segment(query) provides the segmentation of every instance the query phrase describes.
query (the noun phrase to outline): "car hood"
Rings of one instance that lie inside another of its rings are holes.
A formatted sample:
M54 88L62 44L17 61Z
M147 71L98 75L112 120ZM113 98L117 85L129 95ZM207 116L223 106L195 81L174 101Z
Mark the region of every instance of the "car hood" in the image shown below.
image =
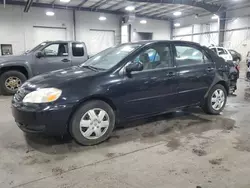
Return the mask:
M13 55L11 56L1 56L0 59L0 63L8 62L19 61L25 61L27 59L27 55Z
M22 86L28 88L29 88L34 90L38 88L42 88L55 87L61 88L65 85L67 85L71 82L75 80L83 79L89 77L99 74L101 72L91 70L86 68L83 68L75 66L70 68L54 71L34 77L28 81Z

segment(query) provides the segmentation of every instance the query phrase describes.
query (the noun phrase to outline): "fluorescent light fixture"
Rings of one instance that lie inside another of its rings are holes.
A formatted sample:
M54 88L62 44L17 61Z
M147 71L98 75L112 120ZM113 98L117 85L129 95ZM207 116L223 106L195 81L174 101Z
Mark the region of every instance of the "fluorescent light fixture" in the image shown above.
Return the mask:
M105 21L107 18L104 16L100 16L99 19L101 21Z
M142 24L146 24L147 22L147 20L141 20L140 23Z
M174 16L178 16L182 15L182 12L178 11L173 13Z
M47 11L46 14L48 16L54 16L55 13L52 11Z
M213 20L218 19L220 17L217 15L215 13L212 17Z
M174 26L176 27L180 27L180 23L175 23Z
M60 0L60 2L64 3L68 3L72 0Z
M128 6L124 9L127 11L134 11L135 9L135 7L133 6Z

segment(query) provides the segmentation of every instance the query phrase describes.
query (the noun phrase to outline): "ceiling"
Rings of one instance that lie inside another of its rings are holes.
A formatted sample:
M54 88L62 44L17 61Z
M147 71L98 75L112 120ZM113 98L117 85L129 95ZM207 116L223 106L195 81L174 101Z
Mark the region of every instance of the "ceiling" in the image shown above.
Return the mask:
M183 17L196 14L201 15L211 13L216 13L227 9L244 7L246 6L250 6L249 0L188 0L182 1L184 0L72 0L67 3L63 3L58 0L34 0L31 6L40 7L67 9L71 9L92 11L108 13L122 14L133 13L137 16L148 18L161 19L166 20L170 20L178 18L172 14L177 11L181 11L182 15L178 17ZM0 2L8 4L14 4L25 5L32 0L0 0ZM131 12L126 11L125 7L130 6L128 5L134 6L135 10Z

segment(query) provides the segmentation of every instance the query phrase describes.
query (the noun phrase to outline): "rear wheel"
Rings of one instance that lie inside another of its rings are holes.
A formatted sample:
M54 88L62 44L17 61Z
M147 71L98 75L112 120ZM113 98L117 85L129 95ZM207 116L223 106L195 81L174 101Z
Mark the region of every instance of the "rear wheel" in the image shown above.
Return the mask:
M3 73L0 77L0 85L2 94L7 95L11 95L15 94L15 93L22 84L27 80L26 76L22 73L18 71L12 70L14 71L8 71Z
M94 100L83 104L74 114L72 118L71 122L69 126L69 131L71 135L76 141L77 142L82 145L94 145L100 143L104 141L109 137L113 130L115 125L115 115L113 110L108 104L103 101L98 100Z
M223 85L217 84L210 90L205 102L205 105L203 106L203 110L207 113L211 114L216 115L220 114L223 110L226 104L227 98L227 93Z

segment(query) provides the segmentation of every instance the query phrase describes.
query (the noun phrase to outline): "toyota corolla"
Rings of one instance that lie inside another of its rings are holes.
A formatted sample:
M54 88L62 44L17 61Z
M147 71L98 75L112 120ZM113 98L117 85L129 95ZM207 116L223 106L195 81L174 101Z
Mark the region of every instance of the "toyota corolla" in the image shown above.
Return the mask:
M142 42L122 44L105 50L94 56L80 66L47 73L33 78L27 81L17 92L14 96L12 102L12 112L15 120L19 128L25 132L30 133L43 133L51 135L60 135L69 134L79 143L83 145L92 145L97 144L107 139L112 132L116 124L122 122L156 115L191 106L200 106L206 113L218 115L224 109L227 99L229 84L228 78L229 70L225 61L214 54L211 50L196 43L180 41L144 41Z

